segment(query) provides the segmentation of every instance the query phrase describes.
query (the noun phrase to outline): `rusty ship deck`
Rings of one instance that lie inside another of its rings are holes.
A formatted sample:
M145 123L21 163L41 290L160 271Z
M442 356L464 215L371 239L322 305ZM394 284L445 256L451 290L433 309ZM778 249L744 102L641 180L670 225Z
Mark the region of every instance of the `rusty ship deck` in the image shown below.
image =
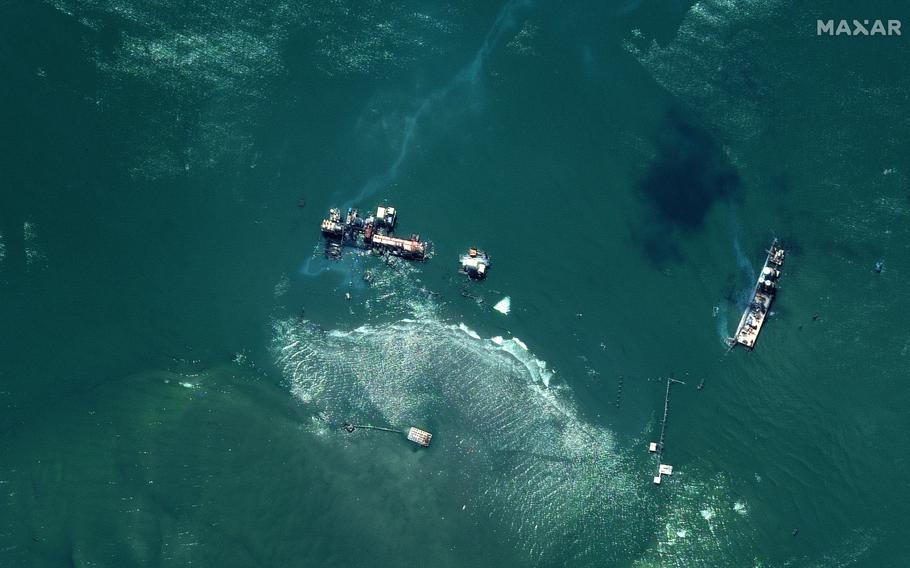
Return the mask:
M338 258L345 246L360 248L400 257L410 260L427 260L430 250L430 243L422 240L419 235L414 234L404 238L392 235L397 223L397 210L392 206L379 205L375 213L362 218L357 208L349 208L344 216L339 208L331 209L327 218L321 222L321 231L326 240L326 255Z

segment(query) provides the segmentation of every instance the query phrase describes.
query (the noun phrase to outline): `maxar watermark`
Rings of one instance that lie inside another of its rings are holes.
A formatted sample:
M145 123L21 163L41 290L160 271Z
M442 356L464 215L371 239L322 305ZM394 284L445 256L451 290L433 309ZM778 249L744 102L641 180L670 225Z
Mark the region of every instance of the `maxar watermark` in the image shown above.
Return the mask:
M878 35L885 36L901 36L901 20L876 20L872 21L868 20L839 20L836 26L834 19L824 20L819 19L817 22L817 35L820 36L826 34L830 36L838 35L859 36L874 36Z

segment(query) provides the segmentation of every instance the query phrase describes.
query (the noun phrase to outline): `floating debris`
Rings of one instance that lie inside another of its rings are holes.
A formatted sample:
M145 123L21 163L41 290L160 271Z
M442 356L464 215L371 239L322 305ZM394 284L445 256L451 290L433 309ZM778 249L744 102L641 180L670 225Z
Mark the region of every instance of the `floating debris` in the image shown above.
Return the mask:
M491 260L489 255L485 251L472 247L468 252L460 257L461 268L460 271L472 279L482 279L486 277L487 271L491 264Z
M506 297L502 299L494 305L493 309L501 313L506 315L510 312L511 308L511 302L510 297L506 296Z
M341 209L334 208L329 211L329 216L321 222L321 229L326 241L326 255L335 258L339 257L343 246L349 246L376 251L381 254L392 255L412 260L425 260L428 256L430 243L421 241L420 236L415 234L406 239L391 236L397 223L397 213L394 207L381 205L377 207L376 213L365 218L360 217L358 208L348 208L347 213L342 219ZM387 264L392 265L393 261L387 257Z

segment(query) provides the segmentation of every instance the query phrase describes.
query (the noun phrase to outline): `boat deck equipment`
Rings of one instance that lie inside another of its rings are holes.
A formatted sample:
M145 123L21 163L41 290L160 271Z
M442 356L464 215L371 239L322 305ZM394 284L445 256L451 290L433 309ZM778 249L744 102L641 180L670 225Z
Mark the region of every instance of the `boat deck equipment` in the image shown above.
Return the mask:
M396 208L389 206L379 205L374 213L366 217L361 217L357 208L349 208L344 216L339 208L330 209L328 217L321 222L321 230L326 242L326 255L337 259L341 254L343 247L348 246L377 251L411 260L424 260L429 256L430 242L422 241L419 235L413 234L407 239L392 235L398 221Z
M744 345L747 349L752 350L764 323L770 313L770 308L776 295L778 284L785 255L785 251L775 238L772 244L766 260L752 294L752 298L741 319L734 336L726 340L731 349L738 345Z

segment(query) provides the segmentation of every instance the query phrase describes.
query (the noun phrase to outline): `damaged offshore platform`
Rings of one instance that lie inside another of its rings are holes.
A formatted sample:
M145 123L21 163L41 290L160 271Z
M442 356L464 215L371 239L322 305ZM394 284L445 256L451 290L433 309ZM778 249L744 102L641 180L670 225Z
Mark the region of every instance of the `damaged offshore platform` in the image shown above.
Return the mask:
M397 210L393 207L379 204L374 215L361 217L357 208L350 207L343 217L340 209L334 208L329 211L329 216L321 222L322 233L326 240L326 255L335 258L340 257L343 247L348 246L375 251L381 254L388 254L411 260L426 260L430 251L430 242L422 241L419 234L413 234L408 238L401 238L392 235L397 223Z

